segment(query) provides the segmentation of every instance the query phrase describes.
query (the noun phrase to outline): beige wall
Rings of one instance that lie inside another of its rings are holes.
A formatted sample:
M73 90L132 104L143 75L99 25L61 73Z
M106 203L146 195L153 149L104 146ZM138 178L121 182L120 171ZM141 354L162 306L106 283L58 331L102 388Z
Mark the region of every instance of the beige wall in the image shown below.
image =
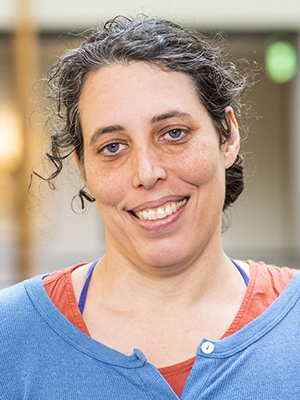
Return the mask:
M252 119L252 124L249 135L246 141L242 143L242 149L245 153L245 191L230 213L231 219L231 228L223 235L223 242L228 253L235 257L260 259L281 265L289 265L300 268L300 138L299 103L300 84L298 75L292 81L286 84L276 84L264 76L247 96L248 100L256 113L256 117ZM269 35L259 37L259 35L248 41L243 38L238 39L238 34L231 46L236 58L243 56L250 60L252 59L263 65L264 61L264 51Z
M49 29L70 29L90 26L119 14L131 15L139 11L149 12L190 24L203 29L266 29L276 28L300 29L300 0L254 0L250 1L240 0L233 0L229 1L217 0L204 1L198 0L104 0L31 0L35 20L38 26ZM14 9L18 0L0 0L0 27L5 30L14 24Z

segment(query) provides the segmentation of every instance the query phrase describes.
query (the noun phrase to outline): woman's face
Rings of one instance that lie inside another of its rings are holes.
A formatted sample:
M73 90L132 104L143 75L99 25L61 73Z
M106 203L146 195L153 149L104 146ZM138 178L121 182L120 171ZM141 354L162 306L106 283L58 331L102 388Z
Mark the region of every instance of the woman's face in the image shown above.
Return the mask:
M191 80L187 75L177 72L167 72L143 62L137 62L128 65L114 64L90 73L84 85L80 103L81 118L84 141L84 161L79 166L86 185L96 200L101 217L106 229L107 251L121 256L139 266L163 267L187 265L195 260L208 250L215 251L221 242L221 219L225 188L225 171L234 161L239 148L238 129L231 109L227 110L232 122L232 138L220 148L219 138L204 106L200 103Z

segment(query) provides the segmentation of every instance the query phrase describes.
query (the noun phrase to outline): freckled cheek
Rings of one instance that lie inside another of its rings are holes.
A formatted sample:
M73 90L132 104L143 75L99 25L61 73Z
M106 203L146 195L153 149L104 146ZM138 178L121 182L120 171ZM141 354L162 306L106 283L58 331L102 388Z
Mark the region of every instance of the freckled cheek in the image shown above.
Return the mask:
M203 152L199 151L193 154L193 156L187 156L177 157L176 161L169 164L169 171L173 170L174 173L181 179L187 182L196 186L202 185L212 180L218 173L219 168L218 159L215 154L203 154Z
M89 190L92 195L96 200L99 210L102 205L107 206L113 206L119 204L124 198L128 190L125 177L118 171L110 171L103 171L96 173L87 173L87 186Z

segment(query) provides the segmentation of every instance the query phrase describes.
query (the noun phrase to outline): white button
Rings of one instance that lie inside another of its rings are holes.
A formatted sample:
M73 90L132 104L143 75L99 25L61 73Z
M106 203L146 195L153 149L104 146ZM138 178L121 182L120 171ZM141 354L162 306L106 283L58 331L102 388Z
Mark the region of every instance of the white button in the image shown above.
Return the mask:
M205 354L211 354L214 350L214 344L210 342L207 341L205 342L201 345L201 351Z

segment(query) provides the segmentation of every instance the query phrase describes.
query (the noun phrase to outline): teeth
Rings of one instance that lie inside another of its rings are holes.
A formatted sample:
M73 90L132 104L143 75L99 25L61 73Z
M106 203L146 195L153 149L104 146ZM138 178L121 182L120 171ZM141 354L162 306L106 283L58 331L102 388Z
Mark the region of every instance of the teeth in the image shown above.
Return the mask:
M175 213L178 209L177 204L179 203L175 204L177 203L172 203L171 208L173 213Z
M153 220L157 219L156 211L154 210L149 210L148 213L148 219Z
M172 208L169 206L171 205L167 205L166 210L165 211L167 216L168 216L172 214Z
M136 212L135 215L141 220L155 220L162 219L172 214L177 212L187 201L187 199L186 198L181 201L176 203L172 203L171 205L167 205L165 209L161 207L156 210L152 209L145 211Z
M157 218L160 219L164 218L166 217L166 213L164 209L163 208L159 208L157 211Z

